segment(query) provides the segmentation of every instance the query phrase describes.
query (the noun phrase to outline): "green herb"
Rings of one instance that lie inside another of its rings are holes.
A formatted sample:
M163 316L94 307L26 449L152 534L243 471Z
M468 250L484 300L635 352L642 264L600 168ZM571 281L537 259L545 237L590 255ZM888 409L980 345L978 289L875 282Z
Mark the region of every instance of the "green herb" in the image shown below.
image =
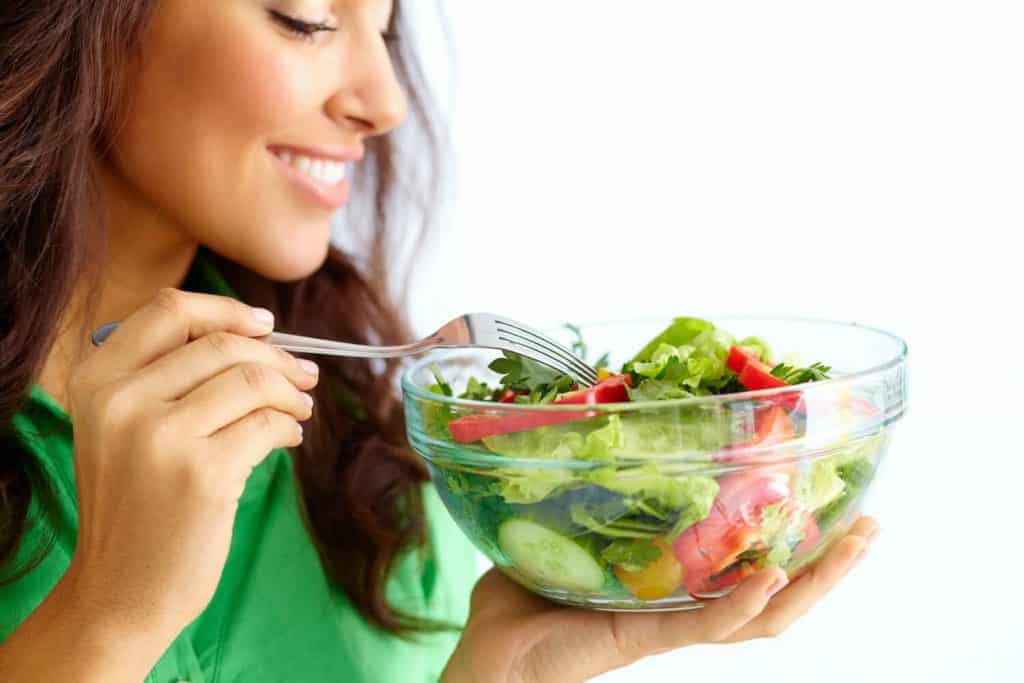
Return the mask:
M453 391L450 385L443 376L440 370L436 364L431 364L430 369L435 379L435 384L427 389L433 392L442 394L449 397L453 396ZM435 391L435 387L440 390L441 391Z
M493 397L493 390L484 382L479 381L476 377L470 377L465 390L458 398L465 399L482 401L489 400Z
M554 389L556 394L567 391L575 383L571 377L514 352L504 351L503 356L492 361L488 367L501 376L500 382L503 387L528 394L534 399L527 402L538 402Z
M824 380L829 379L830 367L819 363L815 363L808 367L804 368L799 368L788 365L784 363L780 363L771 370L772 376L782 379L792 385Z
M587 346L583 340L582 333L579 327L570 323L565 323L564 327L574 334L575 338L571 344L571 349L578 357L585 359L587 356Z
M656 537L664 530L664 526L629 517L622 517L610 520L601 520L594 516L591 511L594 507L579 503L570 506L570 517L574 523L585 527L596 534L613 538L631 538L636 539Z
M601 553L601 557L611 564L616 565L627 571L634 572L642 571L660 558L662 553L661 549L649 540L635 540L617 539L607 546Z
M579 327L570 323L566 323L562 325L576 336L572 342L570 347L574 354L585 360L588 358L588 348L583 339L582 333ZM591 364L595 369L608 368L610 352L606 352Z

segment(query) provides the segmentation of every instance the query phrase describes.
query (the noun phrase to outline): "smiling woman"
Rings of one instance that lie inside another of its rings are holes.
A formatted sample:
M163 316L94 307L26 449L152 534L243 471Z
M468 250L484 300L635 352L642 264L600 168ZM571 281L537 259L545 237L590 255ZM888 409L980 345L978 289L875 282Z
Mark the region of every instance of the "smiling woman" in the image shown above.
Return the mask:
M664 649L700 642L746 639L777 632L831 588L865 546L874 524L863 519L821 564L768 604L787 579L776 571L760 571L700 614L646 619L553 608L493 571L478 583L467 622L475 553L444 511L407 445L394 380L396 361L378 368L358 359L327 358L318 366L258 340L277 326L299 334L377 344L400 344L410 338L397 290L392 248L412 241L395 228L431 199L396 186L400 176L436 178L437 137L404 32L399 4L384 0L4 0L0 5L0 483L0 680L207 681L576 681ZM366 251L351 255L330 244L330 218L349 200L351 179L369 210ZM403 159L391 134L406 119L427 133L414 158ZM88 343L91 330L114 319L122 322L99 350ZM426 159L426 173L410 173L407 166Z
M368 659L379 674L397 666L412 678L438 676L453 636L417 648L374 631L432 630L464 618L475 560L421 483L425 473L405 449L399 407L389 390L392 365L379 377L363 361L323 360L316 389L291 371L262 373L295 380L261 402L230 408L240 417L259 408L275 408L287 431L216 456L274 451L254 469L232 515L207 517L192 570L177 566L182 583L132 573L140 561L171 569L189 545L168 521L193 501L186 488L163 479L164 495L140 490L141 469L104 481L95 462L140 457L136 428L129 428L120 446L90 397L75 394L76 378L85 369L86 331L103 319L131 318L166 287L232 296L273 311L282 329L358 341L400 342L409 337L403 317L389 296L394 169L401 163L387 134L407 116L436 140L410 47L399 40L401 9L387 1L198 0L4 3L0 11L0 197L2 357L0 363L0 641L0 679L53 680L59 671L26 673L12 660L33 634L59 629L52 616L79 602L70 584L93 586L85 597L111 606L111 614L88 617L105 630L112 615L142 626L160 618L151 643L122 639L117 660L133 673L152 671L153 680L226 676L259 664L263 673L246 680L355 678ZM156 302L174 301L177 328L158 350L159 322L123 342L167 363L170 376L192 376L175 396L135 395L142 423L168 405L218 381L230 392L227 369L261 360L226 321L197 320L197 304L164 294ZM349 201L350 176L362 174L377 235L360 267L329 243L331 215ZM205 338L198 329L222 332L219 363L173 356ZM304 402L292 407L301 387L318 402L301 444L293 439L295 420L309 417ZM426 567L418 566L411 548L448 537L445 560L428 553ZM110 358L89 358L99 384L116 379ZM107 507L116 501L144 501L127 524ZM103 637L84 656L66 663L80 679ZM114 608L129 599L147 607L142 614ZM224 393L209 393L204 413L224 403ZM281 619L290 625L272 635L266 628ZM100 548L106 541L120 546L113 558ZM148 539L127 532L146 523ZM431 164L429 147L416 156ZM59 666L43 657L34 666ZM170 447L157 443L155 457ZM197 615L190 632L178 634Z

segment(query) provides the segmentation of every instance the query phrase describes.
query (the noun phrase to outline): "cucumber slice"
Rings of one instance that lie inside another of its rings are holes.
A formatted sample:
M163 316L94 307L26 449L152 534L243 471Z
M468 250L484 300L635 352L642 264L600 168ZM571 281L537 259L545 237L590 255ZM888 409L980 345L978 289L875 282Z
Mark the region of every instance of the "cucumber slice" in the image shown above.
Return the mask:
M598 562L582 547L571 539L544 526L528 520L515 518L505 521L498 529L498 540L500 547L518 570L542 586L558 588L570 591L591 592L601 589L605 581L605 574Z

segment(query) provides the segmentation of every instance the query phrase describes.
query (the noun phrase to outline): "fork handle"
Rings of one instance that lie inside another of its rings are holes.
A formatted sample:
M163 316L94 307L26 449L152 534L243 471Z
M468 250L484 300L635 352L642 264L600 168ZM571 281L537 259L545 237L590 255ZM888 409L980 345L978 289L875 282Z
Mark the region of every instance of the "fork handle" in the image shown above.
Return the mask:
M257 339L292 352L360 358L390 358L406 356L424 352L442 345L444 340L437 334L410 344L393 346L369 346L276 332L255 339ZM94 346L101 346L118 326L119 322L112 322L101 326L94 331L91 339Z
M268 335L256 338L291 352L361 358L395 358L422 353L438 346L440 339L431 337L410 344L391 346L369 346L343 342L326 340L278 332L274 332Z

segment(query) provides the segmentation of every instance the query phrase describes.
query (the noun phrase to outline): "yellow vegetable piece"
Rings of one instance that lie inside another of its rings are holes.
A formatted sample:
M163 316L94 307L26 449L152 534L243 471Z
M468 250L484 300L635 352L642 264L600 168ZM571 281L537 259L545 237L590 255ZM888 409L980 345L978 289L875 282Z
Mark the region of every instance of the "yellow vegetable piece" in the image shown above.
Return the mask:
M676 557L671 543L665 538L653 539L654 544L661 550L661 556L642 571L634 572L624 570L617 566L614 570L620 582L637 598L647 601L659 600L672 594L682 585L685 577L685 570Z

